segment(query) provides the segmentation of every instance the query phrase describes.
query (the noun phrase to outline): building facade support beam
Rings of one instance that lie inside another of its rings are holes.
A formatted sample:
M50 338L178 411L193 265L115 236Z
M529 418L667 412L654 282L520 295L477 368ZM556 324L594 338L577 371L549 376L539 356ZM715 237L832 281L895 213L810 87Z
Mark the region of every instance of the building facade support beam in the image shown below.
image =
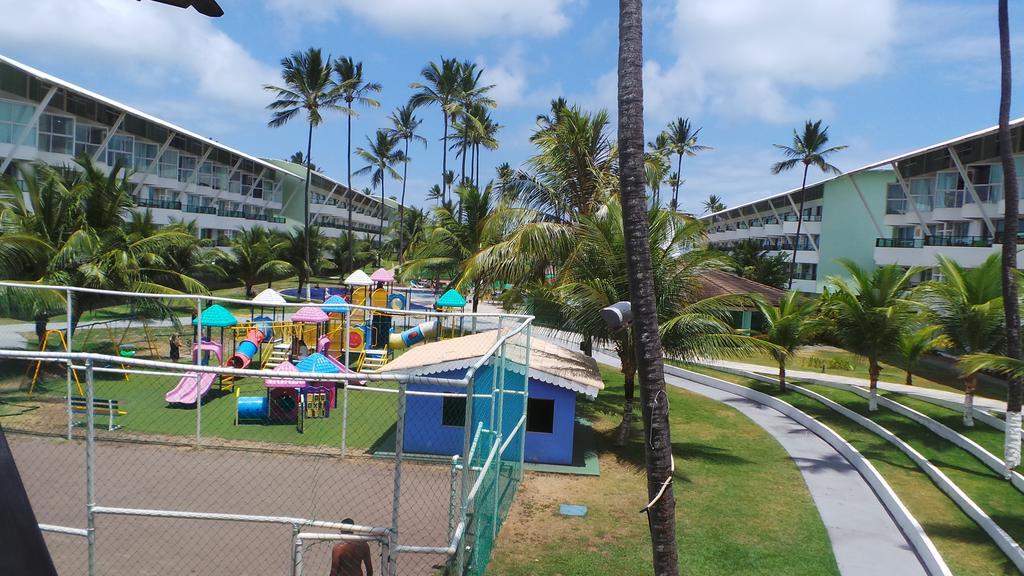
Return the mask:
M127 115L126 112L121 112L112 126L108 128L107 133L102 142L92 157L93 162L97 162L103 154L105 154L108 148L110 142L120 128Z
M883 232L864 195L859 185L856 181L856 178L851 174L846 174L847 178L849 179L866 211L876 231L879 239L884 237Z
M910 191L909 186L900 171L898 162L894 161L891 164L906 200L911 207L918 220L918 227L922 235L922 239L928 235L926 223L918 208L916 203L913 198Z
M23 128L15 140L10 153L0 164L0 175L4 174L28 136L32 132L33 128L37 127L41 116L58 90L58 86L54 85L48 91L44 97L37 106L29 121Z
M947 149L960 175L964 182L965 188L972 198L974 202L978 207L983 220L990 234L994 239L996 231L991 218L988 216L984 206L979 197L973 183L970 179L968 174L958 154L953 146L948 146Z
M138 196L142 188L155 169L158 165L164 153L166 152L173 140L178 134L174 131L169 131L167 137L158 150L154 158L150 163L142 174L142 177L136 185L133 191L133 196Z

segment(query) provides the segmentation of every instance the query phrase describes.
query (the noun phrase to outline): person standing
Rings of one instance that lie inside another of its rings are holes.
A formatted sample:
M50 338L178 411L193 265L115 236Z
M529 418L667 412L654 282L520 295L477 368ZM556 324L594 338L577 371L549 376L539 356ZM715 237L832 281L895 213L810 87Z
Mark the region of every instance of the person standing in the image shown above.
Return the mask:
M178 362L180 358L180 354L181 340L179 334L175 333L169 340L169 357L172 362Z
M333 547L331 569L329 576L373 576L372 558L369 544L365 541L351 541L338 543ZM355 524L352 519L347 518L342 521L342 524ZM362 570L365 565L365 572Z

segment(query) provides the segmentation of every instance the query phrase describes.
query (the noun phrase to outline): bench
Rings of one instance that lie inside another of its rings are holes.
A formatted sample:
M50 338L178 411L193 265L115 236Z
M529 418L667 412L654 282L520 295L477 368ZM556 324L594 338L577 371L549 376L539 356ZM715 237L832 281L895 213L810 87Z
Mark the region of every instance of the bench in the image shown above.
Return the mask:
M100 399L94 398L92 402L92 408L94 415L104 415L108 417L108 431L113 431L121 426L115 425L114 420L116 416L127 415L126 411L121 409L119 405L119 401L115 399ZM79 414L84 414L88 412L88 402L86 398L81 396L71 396L70 403L72 413ZM75 425L85 425L85 422L75 422Z

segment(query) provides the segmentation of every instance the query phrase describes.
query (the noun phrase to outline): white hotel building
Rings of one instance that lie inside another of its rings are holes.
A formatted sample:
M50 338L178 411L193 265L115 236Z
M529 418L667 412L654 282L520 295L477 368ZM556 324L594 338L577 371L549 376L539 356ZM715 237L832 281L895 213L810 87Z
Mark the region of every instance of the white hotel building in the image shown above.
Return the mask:
M108 169L120 158L132 173L129 178L138 210L150 210L159 226L173 219L197 222L201 236L224 246L238 230L257 225L283 231L302 224L305 168L292 163L255 157L0 55L0 175L20 178L19 165L39 162L70 167L75 156L84 152ZM352 206L355 235L374 239L380 226L380 214L383 209L385 228L398 210L397 203L352 190L322 174L314 173L311 183L311 219L327 236L336 237L348 228L348 205Z

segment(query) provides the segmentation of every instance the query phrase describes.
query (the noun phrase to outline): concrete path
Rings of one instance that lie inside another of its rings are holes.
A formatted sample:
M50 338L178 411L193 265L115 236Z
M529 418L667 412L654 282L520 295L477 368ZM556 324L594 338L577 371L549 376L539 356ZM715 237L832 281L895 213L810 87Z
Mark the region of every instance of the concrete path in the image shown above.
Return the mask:
M878 389L915 396L927 397L950 402L963 403L963 393L932 389L889 382L878 381ZM861 378L824 373L787 369L787 377L797 380L807 380L812 379L843 384L859 386L865 388L869 387L869 380ZM717 366L776 376L778 372L777 368L754 364L722 360L706 360L701 362L713 366ZM1001 412L1005 411L1005 402L979 396L975 396L974 406L978 409Z
M675 376L665 375L669 385L696 393L729 405L744 414L774 437L794 460L806 483L828 533L840 572L845 576L871 576L880 574L927 575L924 565L865 480L850 463L825 441L785 415L748 399ZM599 362L619 366L617 357L601 352L594 352Z

